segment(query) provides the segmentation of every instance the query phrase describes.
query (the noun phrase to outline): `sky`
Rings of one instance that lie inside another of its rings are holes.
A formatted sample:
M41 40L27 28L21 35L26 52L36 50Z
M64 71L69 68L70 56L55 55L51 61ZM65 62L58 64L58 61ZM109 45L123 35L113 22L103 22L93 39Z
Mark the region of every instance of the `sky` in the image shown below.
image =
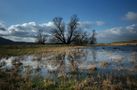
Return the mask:
M67 25L71 16L75 14L80 18L80 27L84 30L88 32L92 32L93 29L95 29L97 34L96 34L98 42L112 42L117 41L130 40L137 39L137 0L0 0L0 33L1 37L2 37L16 41L20 41L33 42L35 41L35 37L37 30L41 29L45 29L45 33L49 33L51 28L49 28L53 26L52 20L53 18L58 16L63 17L64 21Z

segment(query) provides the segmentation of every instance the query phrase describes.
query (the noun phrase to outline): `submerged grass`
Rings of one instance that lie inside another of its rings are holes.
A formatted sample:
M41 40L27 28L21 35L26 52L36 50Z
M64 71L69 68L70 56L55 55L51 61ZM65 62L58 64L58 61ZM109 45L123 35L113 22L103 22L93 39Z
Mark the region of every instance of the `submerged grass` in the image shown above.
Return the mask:
M122 76L118 75L120 73L117 71L112 71L109 73L105 73L102 71L98 72L96 66L91 65L90 67L87 66L88 70L89 69L87 73L86 72L84 73L85 70L79 71L77 68L75 60L81 56L79 55L83 56L87 54L87 53L83 51L83 52L77 49L74 53L74 51L70 52L68 51L72 48L83 48L86 46L77 46L57 45L46 45L48 46L42 45L29 45L25 46L21 45L18 45L14 46L0 46L0 56L16 56L30 54L39 54L40 56L40 57L34 59L38 60L42 60L41 59L41 54L43 54L47 53L47 57L48 56L50 52L54 52L55 57L52 58L48 61L50 61L56 58L59 63L60 67L59 68L60 73L53 72L49 72L49 74L56 74L53 76L56 76L56 80L52 78L45 78L37 74L39 70L38 69L32 77L32 74L33 70L28 66L24 66L24 70L23 74L21 73L20 72L23 67L23 65L17 62L16 60L12 62L13 66L14 67L9 70L5 70L1 68L5 64L0 65L0 90L136 90L137 88L137 76L135 75L126 74L126 73ZM72 69L69 73L65 73L63 65L63 62L60 62L65 60L65 55L61 53L67 53L69 54L67 58L70 60ZM104 68L110 65L111 64L105 61L100 63L100 66ZM15 59L19 59L20 61L20 57ZM134 60L137 57L133 57ZM57 55L55 55L56 52ZM61 75L58 74L62 73L61 74Z
M75 76L75 78L73 74L72 77L64 76L66 77L57 78L57 80L49 79L44 79L43 77L36 75L32 77L28 72L30 71L26 71L26 73L24 77L23 77L18 74L18 70L16 70L8 73L0 71L0 77L1 75L0 82L0 90L126 90L136 90L137 88L137 80L136 82L137 77L130 76L118 77L112 75L114 74L104 75L101 73L97 73L97 75L90 75L86 78L80 79L76 79L80 76L78 75Z
M120 44L116 45L110 44L104 44L106 45L102 44L90 45L85 45L81 46L77 45L72 45L58 44L53 44L49 45L51 44L41 45L37 45L33 44L35 45L0 45L0 57L7 56L15 56L27 54L34 54L45 53L51 51L56 51L56 52L60 51L60 52L65 50L66 51L70 49L71 48L84 48L98 46L130 46L128 45L118 45Z

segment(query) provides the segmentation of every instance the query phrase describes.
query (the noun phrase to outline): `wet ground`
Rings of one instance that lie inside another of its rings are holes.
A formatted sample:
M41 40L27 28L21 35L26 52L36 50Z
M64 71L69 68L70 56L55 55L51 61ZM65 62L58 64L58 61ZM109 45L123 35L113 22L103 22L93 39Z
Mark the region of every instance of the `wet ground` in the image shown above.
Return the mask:
M107 90L125 90L125 89L129 90L133 90L137 89L137 47L131 46L122 46L120 47L116 46L110 47L106 46L106 47L88 47L83 48L71 49L66 52L60 52L62 53L56 52L42 53L39 55L28 55L18 56L4 57L0 59L0 69L1 73L5 73L11 77L9 78L15 78L19 77L19 82L21 78L22 80L23 78L24 82L29 82L24 80L26 80L27 77L31 83L31 84L29 88L38 90L38 88L43 90L47 89L51 90L56 89L61 89L63 90L68 88L70 90L98 90L102 89ZM40 81L41 82L41 86L40 87L38 83L35 83ZM3 84L0 85L3 89L5 88ZM13 84L13 89L17 87ZM9 84L8 80L4 80L8 83ZM12 81L9 82L12 83Z

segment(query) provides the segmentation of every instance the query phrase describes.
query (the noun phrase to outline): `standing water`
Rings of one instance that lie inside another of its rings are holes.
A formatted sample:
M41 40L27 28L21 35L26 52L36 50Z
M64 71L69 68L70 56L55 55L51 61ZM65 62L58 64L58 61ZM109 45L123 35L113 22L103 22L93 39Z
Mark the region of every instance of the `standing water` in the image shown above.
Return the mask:
M137 89L137 47L130 46L120 47L116 46L118 47L98 47L82 48L72 49L66 52L60 53L54 52L44 53L40 55L28 55L18 56L4 57L0 59L0 88L3 90L55 90L53 89L62 90L84 90L82 89L91 90L101 90L99 89L108 90L133 90Z

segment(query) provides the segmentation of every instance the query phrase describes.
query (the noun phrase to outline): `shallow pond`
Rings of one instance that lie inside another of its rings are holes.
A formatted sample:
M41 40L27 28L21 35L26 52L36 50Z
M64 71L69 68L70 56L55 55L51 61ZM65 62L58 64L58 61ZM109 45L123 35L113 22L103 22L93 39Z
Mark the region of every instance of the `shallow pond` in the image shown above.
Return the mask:
M40 55L31 55L17 56L5 57L1 58L0 63L0 72L3 73L9 77L4 78L4 76L2 76L5 80L6 84L10 84L11 85L12 81L13 80L10 81L11 77L16 84L16 78L19 77L17 81L20 80L18 81L24 80L24 82L21 82L21 86L17 84L18 89L26 88L25 86L21 87L22 84L23 83L27 83L31 81L31 85L26 87L29 89L43 89L47 89L51 90L56 89L62 89L67 88L70 90L89 89L97 90L102 89L107 90L135 89L137 89L137 47L129 46L119 47L114 46L116 47L94 47L82 48L70 49L69 51L65 52L55 52L43 53ZM0 85L4 90L7 87L4 87L5 83ZM14 85L9 87L10 88L16 89L16 85L12 84ZM4 81L1 77L1 81L3 81L4 83ZM6 79L9 79L10 82L9 82Z

